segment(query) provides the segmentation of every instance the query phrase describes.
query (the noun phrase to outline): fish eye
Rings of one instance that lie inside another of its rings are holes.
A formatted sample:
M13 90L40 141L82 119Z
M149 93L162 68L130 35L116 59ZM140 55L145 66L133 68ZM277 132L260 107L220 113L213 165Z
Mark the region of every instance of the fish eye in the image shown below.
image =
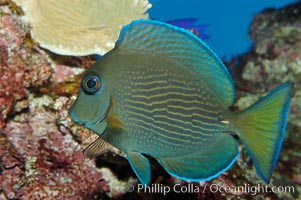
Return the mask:
M90 94L90 95L96 93L101 87L101 79L97 76L86 76L88 77L84 77L82 81L82 87L85 93Z

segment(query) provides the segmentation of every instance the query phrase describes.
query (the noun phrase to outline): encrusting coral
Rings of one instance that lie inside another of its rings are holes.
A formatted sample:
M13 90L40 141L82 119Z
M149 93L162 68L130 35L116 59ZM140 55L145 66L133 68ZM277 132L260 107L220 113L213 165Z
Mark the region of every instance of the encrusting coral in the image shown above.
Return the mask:
M250 38L253 40L254 44L253 48L248 60L243 68L242 76L243 80L247 81L256 86L255 91L266 93L281 83L289 81L294 83L293 93L291 103L289 115L289 123L295 124L301 128L301 56L301 32L300 28L301 22L301 3L297 3L278 10L267 10L255 15L249 31ZM238 103L240 110L244 109L258 98L251 94L248 94L239 100Z
M291 197L284 198L285 193L278 193L278 199L284 199L293 198L300 199L301 167L300 156L301 154L299 141L301 137L301 52L301 33L300 29L301 21L301 2L297 2L280 9L271 9L265 10L255 15L252 22L249 30L249 34L254 43L251 52L247 54L247 59L242 67L242 74L241 78L244 85L249 85L248 92L244 94L240 94L236 106L241 110L247 107L260 98L259 93L264 95L273 88L282 83L288 81L294 83L291 99L287 126L282 148L276 168L273 176L272 183L276 185L290 185L295 188L295 192L290 192Z
M38 199L47 198L51 199L68 198L91 198L91 196L99 194L106 188L106 183L102 179L102 175L100 171L95 168L93 162L84 159L80 146L73 138L72 134L61 124L60 120L64 121L66 114L65 112L59 112L66 104L68 100L65 96L54 99L46 95L38 98L32 96L28 98L30 102L29 108L29 112L15 116L14 120L7 123L4 130L7 136L17 150L25 160L25 167L20 169L19 165L15 165L14 170L3 170L1 185L8 198ZM51 111L50 108L57 110L58 112ZM18 174L15 173L18 169Z
M0 199L66 199L70 198L85 199L97 198L105 190L109 189L102 177L102 173L97 169L92 161L84 160L80 144L82 139L81 135L77 136L64 126L70 122L67 117L67 110L73 100L63 96L56 95L52 85L56 85L82 71L82 69L55 63L45 51L28 40L27 35L29 28L22 23L19 17L6 5L0 5L0 110ZM49 89L48 95L41 93L42 88Z
M43 55L37 54L31 56L27 53L31 50L29 46L24 45L26 38L26 33L29 29L21 23L17 16L13 16L2 14L0 24L0 128L3 128L5 119L14 112L19 112L29 104L26 98L26 90L32 85L38 87L44 84L49 78L51 76L52 70L47 61ZM11 12L5 8L7 7L2 7L1 12ZM20 48L21 45L24 48Z
M67 0L49 0L45 1L35 0L14 0L17 4L21 6L25 14L23 18L32 28L31 31L32 38L40 44L40 46L58 54L78 56L81 55L100 54L101 55L112 49L118 37L121 27L135 19L144 18L148 18L148 14L144 13L151 7L147 0L112 0L108 1L98 0L77 0L73 1Z

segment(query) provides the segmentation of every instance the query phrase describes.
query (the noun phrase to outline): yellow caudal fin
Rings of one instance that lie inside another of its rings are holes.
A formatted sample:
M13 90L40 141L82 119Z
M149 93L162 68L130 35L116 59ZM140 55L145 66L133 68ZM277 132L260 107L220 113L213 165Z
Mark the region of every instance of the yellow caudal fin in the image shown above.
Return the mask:
M270 92L269 94L245 110L237 113L233 113L230 118L230 121L241 140L249 153L254 164L258 175L265 183L269 183L273 171L279 155L285 131L287 120L292 84L290 83L284 83Z

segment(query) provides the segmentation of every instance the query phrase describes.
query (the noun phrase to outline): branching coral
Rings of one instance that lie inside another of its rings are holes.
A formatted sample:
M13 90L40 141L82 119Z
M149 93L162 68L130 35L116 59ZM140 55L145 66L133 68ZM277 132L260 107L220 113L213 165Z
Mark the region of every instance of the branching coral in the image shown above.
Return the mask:
M25 13L24 20L32 26L31 34L33 39L40 43L41 46L59 54L68 55L78 55L103 54L112 49L122 26L135 19L143 18L147 18L146 10L152 6L145 0L91 0L87 1L83 0L49 0L45 1L35 0L14 0L17 4L21 6Z

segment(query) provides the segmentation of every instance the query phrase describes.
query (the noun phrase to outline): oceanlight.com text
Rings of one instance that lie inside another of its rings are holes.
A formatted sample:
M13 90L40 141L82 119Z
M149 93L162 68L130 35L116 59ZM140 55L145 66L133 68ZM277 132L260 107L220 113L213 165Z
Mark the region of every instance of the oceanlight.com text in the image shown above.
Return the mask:
M294 186L271 186L258 184L256 185L245 184L241 186L230 186L214 184L205 184L201 187L190 183L186 185L175 184L174 186L168 186L161 184L155 184L147 185L139 184L135 187L134 185L128 185L126 189L127 192L133 192L135 189L139 193L141 192L146 193L161 194L165 195L171 192L178 193L203 193L208 190L213 193L222 193L241 194L245 194L256 195L260 193L294 193L295 191Z
M290 193L294 193L296 191L295 190L294 186L272 186L264 185L264 186L259 184L255 185L245 184L242 186L220 186L216 184L213 184L209 186L209 190L214 193L218 192L223 193L242 194L247 194L256 195L260 193L286 193L286 192ZM208 187L206 184L204 187Z

